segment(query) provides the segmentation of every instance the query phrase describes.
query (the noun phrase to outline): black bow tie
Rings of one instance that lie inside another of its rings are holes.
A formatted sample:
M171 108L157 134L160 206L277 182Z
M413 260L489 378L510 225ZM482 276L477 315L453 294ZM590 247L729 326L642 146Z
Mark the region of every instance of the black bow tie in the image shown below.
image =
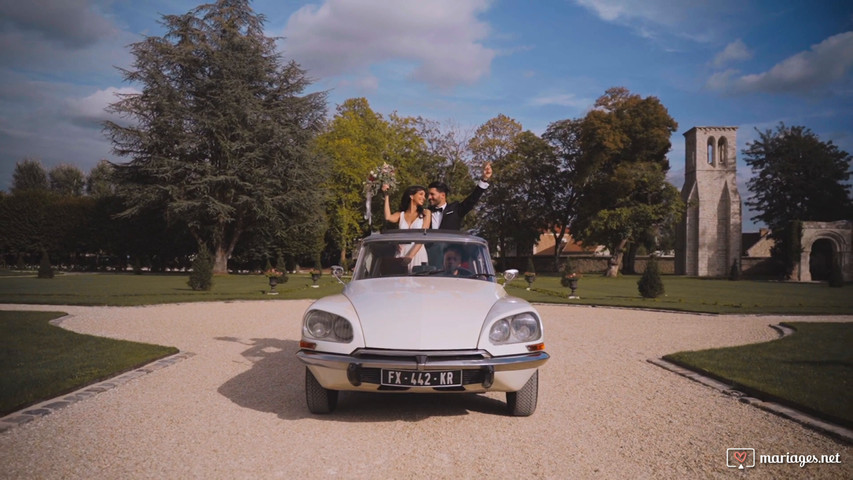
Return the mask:
M434 207L433 210L435 212L443 212L444 208L445 207Z

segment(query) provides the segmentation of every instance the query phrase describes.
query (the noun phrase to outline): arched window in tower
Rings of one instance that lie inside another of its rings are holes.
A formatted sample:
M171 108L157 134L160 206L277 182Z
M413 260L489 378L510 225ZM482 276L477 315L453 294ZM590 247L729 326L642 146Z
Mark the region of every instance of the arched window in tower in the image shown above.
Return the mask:
M727 152L728 154L727 140L725 137L721 137L718 142L718 149L717 147L719 158L719 163L723 166L727 165Z
M713 137L709 137L707 145L707 163L710 165L715 165L715 143Z

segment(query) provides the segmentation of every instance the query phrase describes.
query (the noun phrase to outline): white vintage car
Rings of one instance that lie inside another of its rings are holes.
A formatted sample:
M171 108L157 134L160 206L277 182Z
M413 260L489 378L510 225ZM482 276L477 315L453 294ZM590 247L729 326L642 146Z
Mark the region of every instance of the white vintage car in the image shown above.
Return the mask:
M369 236L363 240L351 281L345 285L341 294L325 297L312 304L304 314L300 347L297 356L306 366L306 401L311 413L329 413L337 407L338 391L479 393L493 391L505 392L509 415L528 416L535 412L538 395L538 368L550 358L545 351L543 325L540 315L528 302L508 295L496 280L486 241L463 233L431 230L400 230ZM511 269L503 275L510 282L518 273ZM333 272L340 281L342 269L334 266Z

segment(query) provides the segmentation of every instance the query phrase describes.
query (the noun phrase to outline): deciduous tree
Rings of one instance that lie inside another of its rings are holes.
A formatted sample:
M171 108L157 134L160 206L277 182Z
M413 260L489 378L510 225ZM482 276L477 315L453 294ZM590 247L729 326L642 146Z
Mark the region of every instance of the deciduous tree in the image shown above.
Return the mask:
M751 195L745 203L757 212L753 219L764 222L771 228L776 244L773 251L775 256L785 263L790 273L800 254L789 246L792 221L830 221L853 218L853 202L851 196L850 175L851 155L839 149L832 141L824 142L808 128L801 126L788 127L781 122L774 130L758 131L759 137L746 145L743 151L745 163L752 168L753 176L747 184Z
M546 226L552 235L555 243L554 260L555 269L559 269L559 256L563 240L577 217L579 205L588 175L579 169L582 153L580 140L582 123L580 120L567 119L555 122L549 125L542 138L552 146L554 154L548 157L550 161L541 163L539 169L537 194L542 197L541 207Z
M101 160L96 166L91 169L86 181L86 193L93 197L100 198L112 196L117 194L117 190L114 178L114 167L106 160Z
M60 195L67 196L82 196L85 185L85 177L82 171L75 166L67 164L63 164L53 167L49 172L49 177L50 189Z
M37 159L26 158L17 163L13 173L13 177L11 187L12 194L26 191L39 190L46 191L49 187L47 172Z
M510 159L510 155L516 148L519 137L523 130L521 124L508 116L501 114L479 126L467 145L472 157L472 166L479 171L486 162L491 162L494 173L490 188L478 209L479 218L477 223L483 236L499 249L501 257L506 256L510 246L514 246L513 233L513 225L517 216L515 207L512 203L514 194L513 186L519 179L518 157Z
M611 251L611 257L606 276L617 276L622 262L623 252L634 237L666 222L677 221L683 208L677 189L665 180L669 165L666 155L670 148L670 136L678 126L657 98L634 95L624 88L612 88L596 101L595 107L582 121L580 142L583 154L577 167L580 174L588 178L579 207L580 212L571 230L575 238L589 244L603 244Z
M415 119L392 114L389 120L372 110L366 98L352 98L337 107L337 112L325 131L318 138L316 144L320 153L330 159L332 174L324 187L329 193L326 210L329 220L329 240L334 243L340 253L340 263L345 265L347 253L358 239L375 226L384 224L381 216L369 222L365 219L366 209L364 184L371 170L386 163L395 167L398 186L403 187L414 184L424 184L428 178L423 166L424 144L418 133L418 127ZM372 212L381 211L381 195L377 195L370 206ZM391 194L399 194L399 190Z

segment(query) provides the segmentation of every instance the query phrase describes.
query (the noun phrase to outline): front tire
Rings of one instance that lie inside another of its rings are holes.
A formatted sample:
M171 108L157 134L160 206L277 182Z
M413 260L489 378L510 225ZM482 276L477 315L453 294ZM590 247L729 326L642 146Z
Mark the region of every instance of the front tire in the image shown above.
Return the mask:
M328 414L336 409L338 397L338 391L324 388L306 366L305 381L306 402L310 412L314 414Z
M538 398L538 371L537 369L524 386L516 392L506 392L506 401L509 415L514 416L530 416L535 412Z

